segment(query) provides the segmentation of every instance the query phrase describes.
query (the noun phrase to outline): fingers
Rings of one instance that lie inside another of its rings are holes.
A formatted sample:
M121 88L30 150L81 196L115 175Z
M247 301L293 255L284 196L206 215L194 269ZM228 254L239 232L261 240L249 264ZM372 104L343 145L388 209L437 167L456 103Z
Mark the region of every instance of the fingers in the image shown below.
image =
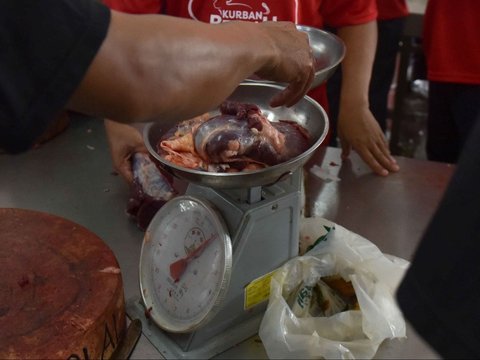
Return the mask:
M391 156L388 145L383 133L377 133L371 128L371 132L364 130L362 136L356 138L350 143L345 136L341 134L340 137L342 149L342 159L344 160L349 156L351 149L355 150L366 164L372 169L372 171L381 176L386 176L392 172L396 172L400 169L395 159ZM365 134L371 134L365 138Z
M281 106L291 106L298 102L309 90L314 79L315 73L314 65L315 63L313 53L308 40L308 36L305 32L298 31L293 23L268 23L261 23L269 33L271 37L275 55L272 60L257 73L260 77L279 82L287 83L286 88L278 93L271 99L270 104L272 107Z
M393 172L397 172L400 169L395 158L391 155L389 150L388 149L388 145L386 145L377 150L378 152L375 157L376 157L377 161L389 171Z
M385 148L384 144L375 143L369 147L362 147L356 150L360 156L371 169L377 174L381 176L387 176L391 172L396 172L400 169L396 161L390 154L387 147Z
M356 107L347 107L343 109L343 114L339 115L338 131L342 146L342 158L344 159L348 156L350 149L354 149L368 166L378 175L385 176L392 172L397 172L399 167L395 159L391 156L388 143L383 132L375 119L366 106L363 111L359 110L355 115L355 119L349 118ZM348 114L348 118L345 114Z
M358 151L357 151L365 163L377 174L381 176L387 176L390 172L382 166L377 160L373 154L373 153L369 151L366 149L362 149Z
M287 98L285 105L288 107L292 106L296 103L302 99L309 90L313 81L315 74L315 72L313 66L312 66L309 73L308 73L306 81L303 82L303 87L298 86L300 90L295 94L292 95L291 98Z
M309 79L307 83L301 84L297 83L293 83L289 84L286 88L273 97L270 102L270 106L274 107L281 106L285 106L289 107L294 105L302 99L308 91L310 87L311 82Z
M372 147L372 153L378 163L382 166L387 170L391 172L395 172L399 170L399 166L393 156L391 156L389 149L388 144L384 136Z
M291 107L292 106L302 99L309 90L314 79L315 73L313 66L312 66L305 70L305 77L301 80L290 82L288 86L277 94L271 99L270 104L272 107L283 106Z

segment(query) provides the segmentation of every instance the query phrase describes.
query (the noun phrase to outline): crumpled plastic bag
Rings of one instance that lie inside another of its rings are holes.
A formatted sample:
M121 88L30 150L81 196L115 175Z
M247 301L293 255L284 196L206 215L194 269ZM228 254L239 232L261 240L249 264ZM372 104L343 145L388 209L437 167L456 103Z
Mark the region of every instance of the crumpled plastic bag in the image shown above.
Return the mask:
M320 218L306 218L301 226L301 239L319 239L314 247L303 256L293 258L276 271L272 278L268 307L260 325L259 334L269 358L334 359L359 359L372 358L383 341L388 338L400 338L406 336L406 325L402 314L395 300L395 292L409 265L408 261L384 254L370 241L337 225ZM311 286L323 276L340 275L343 279L352 283L360 309L343 311L330 316L295 316L287 301L298 288L305 285Z

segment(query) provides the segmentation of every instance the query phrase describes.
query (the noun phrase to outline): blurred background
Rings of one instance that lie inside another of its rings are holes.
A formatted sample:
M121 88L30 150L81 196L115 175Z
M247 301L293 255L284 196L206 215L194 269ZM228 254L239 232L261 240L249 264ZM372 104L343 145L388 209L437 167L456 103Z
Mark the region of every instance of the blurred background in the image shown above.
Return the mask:
M388 105L387 134L393 154L413 158L426 159L425 149L428 89L428 82L426 78L426 69L422 46L423 15L425 11L427 0L407 0L410 12L406 20L403 34L401 39L397 62L396 74L390 90Z

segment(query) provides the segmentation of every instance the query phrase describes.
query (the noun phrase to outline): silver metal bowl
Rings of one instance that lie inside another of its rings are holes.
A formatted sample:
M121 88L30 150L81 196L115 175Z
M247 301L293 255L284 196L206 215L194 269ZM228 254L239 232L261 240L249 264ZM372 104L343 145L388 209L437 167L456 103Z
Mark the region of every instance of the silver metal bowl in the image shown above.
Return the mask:
M271 108L268 101L283 88L279 85L249 82L240 84L228 100L256 104L270 121L289 120L296 121L308 130L311 136L311 143L308 149L303 153L289 161L259 170L234 173L214 173L190 169L176 165L166 160L157 153L157 145L163 134L176 125L176 122L167 122L163 121L147 124L144 128L143 134L145 143L151 155L161 163L163 167L179 178L204 186L221 189L248 188L267 185L275 183L305 164L313 153L326 137L329 127L327 115L324 110L315 100L306 96L291 108L283 107ZM219 110L211 111L212 116Z
M315 88L325 82L333 73L342 61L345 55L346 49L343 41L337 36L329 32L318 29L313 27L301 25L297 25L297 29L300 31L306 32L309 38L310 45L312 49L315 60L315 76L311 88Z
M345 55L346 49L343 41L337 36L332 33L308 26L301 25L297 25L297 29L307 33L314 57L315 61L315 74L314 79L310 88L313 89L324 83L331 76L342 61ZM277 84L285 87L287 84L261 79L255 76L251 76L246 82Z

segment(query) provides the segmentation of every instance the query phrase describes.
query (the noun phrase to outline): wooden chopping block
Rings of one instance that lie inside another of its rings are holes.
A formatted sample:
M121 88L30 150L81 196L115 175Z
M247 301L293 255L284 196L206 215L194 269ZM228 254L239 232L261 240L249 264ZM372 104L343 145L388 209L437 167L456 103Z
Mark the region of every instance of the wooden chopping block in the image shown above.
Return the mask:
M126 325L124 295L121 275L118 263L112 252L102 240L85 228L63 218L39 212L19 209L0 209L0 358L75 359L108 359L122 338Z

